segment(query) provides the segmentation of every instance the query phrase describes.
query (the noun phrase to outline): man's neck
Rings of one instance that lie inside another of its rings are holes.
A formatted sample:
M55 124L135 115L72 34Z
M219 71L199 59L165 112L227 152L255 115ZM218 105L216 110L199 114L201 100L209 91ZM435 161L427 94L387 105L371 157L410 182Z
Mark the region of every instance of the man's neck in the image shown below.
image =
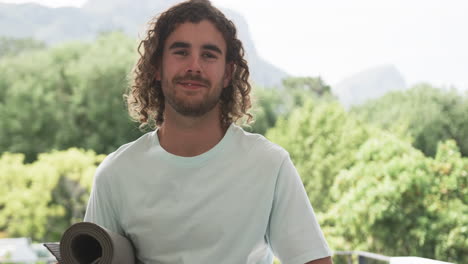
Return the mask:
M226 128L222 127L220 117L220 109L218 105L213 110L201 117L185 117L173 112L172 109L166 109L164 121L158 130L158 135L160 144L165 150L174 155L186 157L191 157L199 155L213 148L223 137L226 132Z

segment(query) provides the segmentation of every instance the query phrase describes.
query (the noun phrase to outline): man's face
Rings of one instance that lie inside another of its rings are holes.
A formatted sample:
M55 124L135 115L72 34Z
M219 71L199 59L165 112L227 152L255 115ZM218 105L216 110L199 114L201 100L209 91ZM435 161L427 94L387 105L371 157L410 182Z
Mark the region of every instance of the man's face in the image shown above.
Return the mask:
M161 81L162 88L166 101L166 110L169 106L178 113L185 116L201 116L215 108L218 103L223 88L229 84L230 79L231 67L226 67L226 43L222 35L210 21L203 20L197 24L188 22L181 24L169 35L164 44L164 47L161 66L157 73L157 79Z

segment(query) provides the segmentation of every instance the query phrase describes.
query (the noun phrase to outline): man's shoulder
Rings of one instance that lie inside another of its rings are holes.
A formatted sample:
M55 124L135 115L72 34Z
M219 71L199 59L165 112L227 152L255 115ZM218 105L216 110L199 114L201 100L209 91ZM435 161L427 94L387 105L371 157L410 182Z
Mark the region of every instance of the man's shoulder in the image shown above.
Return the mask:
M277 144L271 141L264 136L260 134L252 133L246 131L239 127L237 127L235 132L236 136L236 144L242 149L252 153L252 154L272 157L276 157L283 158L290 155L284 148Z
M108 155L100 165L99 168L101 170L117 170L122 167L128 166L132 161L137 160L143 155L149 151L154 145L154 140L155 132L153 131L145 134L133 141L125 144L121 146L116 150Z

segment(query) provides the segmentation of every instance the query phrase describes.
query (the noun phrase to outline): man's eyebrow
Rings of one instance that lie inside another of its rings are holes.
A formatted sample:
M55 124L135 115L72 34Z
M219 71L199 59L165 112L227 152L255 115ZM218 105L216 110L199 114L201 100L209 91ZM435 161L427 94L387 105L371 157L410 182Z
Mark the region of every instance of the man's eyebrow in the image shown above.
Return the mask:
M184 48L190 48L191 46L192 45L186 42L177 41L177 42L172 43L169 48L169 49Z
M206 44L201 47L204 49L205 49L213 51L219 53L221 55L223 54L220 48L217 46L213 44Z
M186 42L180 41L176 41L169 46L169 49L184 48L190 48L191 46L191 44ZM213 51L218 53L221 55L223 54L221 50L217 45L213 44L205 44L201 47L204 49Z

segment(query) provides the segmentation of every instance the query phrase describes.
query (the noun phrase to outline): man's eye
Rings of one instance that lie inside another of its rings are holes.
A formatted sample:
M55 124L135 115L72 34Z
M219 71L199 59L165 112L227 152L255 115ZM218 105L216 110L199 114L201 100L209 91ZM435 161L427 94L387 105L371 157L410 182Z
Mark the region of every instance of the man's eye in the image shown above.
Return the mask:
M203 57L210 59L218 58L217 57L217 56L211 53L207 52L205 53L203 53Z
M183 56L187 56L188 54L189 53L183 50L178 50L180 51L175 51L174 54Z

